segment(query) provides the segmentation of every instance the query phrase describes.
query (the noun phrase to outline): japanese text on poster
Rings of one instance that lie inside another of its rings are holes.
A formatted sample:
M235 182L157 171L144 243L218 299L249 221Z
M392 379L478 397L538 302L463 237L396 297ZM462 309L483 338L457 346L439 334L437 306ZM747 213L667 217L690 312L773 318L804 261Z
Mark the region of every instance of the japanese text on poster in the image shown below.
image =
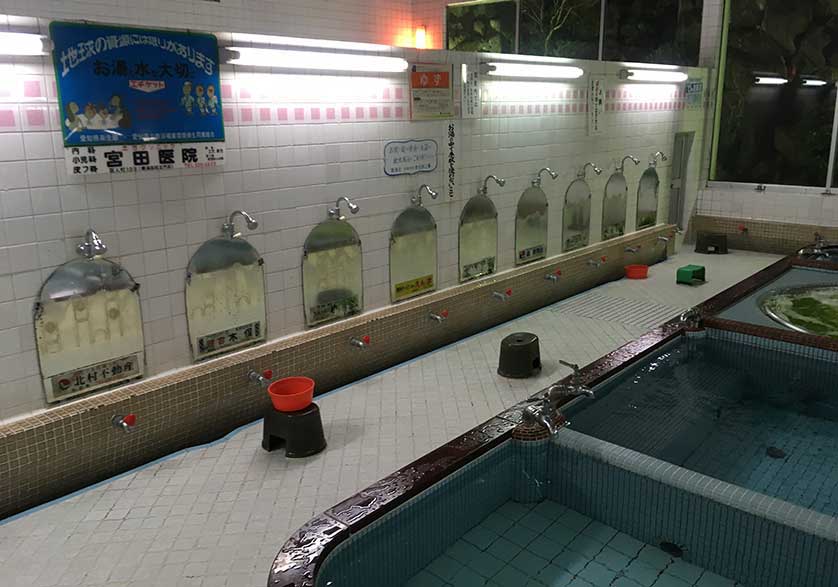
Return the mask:
M68 172L73 175L187 167L214 167L224 161L224 132L219 80L217 39L212 35L163 30L149 30L53 21L50 27L62 125L62 133Z
M423 172L429 172L437 169L438 149L437 141L431 139L417 140L393 141L386 143L384 150L384 171L387 176L408 175Z
M410 75L411 107L411 119L416 120L427 120L452 118L454 114L453 85L453 65L436 64L428 65L415 64L411 66Z
M478 118L481 114L480 73L478 68L467 64L463 64L461 70L461 81L462 85L461 104L461 114L463 118Z
M588 97L588 132L589 136L596 136L604 133L602 116L604 111L605 93L606 80L604 76L591 76L589 84Z

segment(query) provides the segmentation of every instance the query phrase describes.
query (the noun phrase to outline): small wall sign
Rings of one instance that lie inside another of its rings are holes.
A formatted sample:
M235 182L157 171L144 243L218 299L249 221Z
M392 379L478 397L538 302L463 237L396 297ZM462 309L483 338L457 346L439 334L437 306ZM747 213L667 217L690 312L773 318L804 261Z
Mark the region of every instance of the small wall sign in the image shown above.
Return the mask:
M431 120L452 118L454 114L453 83L453 65L437 64L413 64L410 69L411 116L411 120Z
M473 65L463 64L461 71L462 94L461 95L461 114L463 118L478 118L481 114L481 104L480 77L479 68Z
M588 98L588 132L589 136L597 136L603 134L604 130L602 126L602 117L604 109L606 80L604 76L591 76L589 81Z
M704 85L703 80L692 78L685 81L685 100L686 106L691 108L700 107L702 104Z
M438 161L438 143L432 139L412 139L401 141L393 141L386 143L384 150L384 171L387 176L410 175L418 173L434 171L437 167Z

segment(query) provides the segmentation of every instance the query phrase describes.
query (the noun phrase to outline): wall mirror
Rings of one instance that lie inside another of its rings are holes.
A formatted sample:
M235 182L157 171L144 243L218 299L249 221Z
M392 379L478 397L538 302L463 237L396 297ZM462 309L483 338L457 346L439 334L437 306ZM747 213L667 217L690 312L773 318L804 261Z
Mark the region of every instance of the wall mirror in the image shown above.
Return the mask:
M624 171L625 161L631 161L637 166L641 160L631 155L627 155L622 160L606 184L603 201L601 239L603 241L625 234L625 228L627 216L628 186Z
M524 191L518 202L516 213L515 238L515 265L522 265L546 257L548 231L548 199L542 188L542 173L547 173L554 180L559 176L549 168L543 168L539 172L529 188Z
M340 202L346 202L354 215L360 208L345 197L337 201L335 208L329 208L329 217L313 228L304 242L302 265L303 304L306 325L312 326L361 313L363 307L363 273L361 240L354 228L340 212Z
M43 384L48 402L55 402L143 376L145 367L144 346L139 290L139 286L122 266L103 257L108 249L93 229L87 231L84 242L76 248L82 258L69 261L55 269L41 287L34 309L36 343Z
M459 282L464 282L495 273L497 268L498 226L496 207L488 196L488 180L492 180L501 187L505 185L505 180L493 175L489 175L484 179L483 184L478 193L467 201L461 213L459 227Z
M601 169L592 162L587 162L577 174L577 178L570 184L566 192L563 214L563 253L587 246L590 240L591 189L586 180L586 173L588 166L598 175L602 173Z
M636 226L638 230L647 227L653 226L657 223L658 197L660 181L656 168L651 166L642 173L639 184L637 195L637 221Z
M437 225L432 215L422 204L421 193L426 190L434 199L438 193L424 184L411 199L411 205L399 214L392 225L390 240L390 294L392 302L404 300L435 290L437 285Z
M245 220L248 228L254 230L259 224L245 211L234 211L223 226L221 236L208 240L199 247L191 258L187 268L185 291L188 331L193 360L197 361L265 340L266 329L265 277L262 258L254 247L235 231L234 219L241 215Z

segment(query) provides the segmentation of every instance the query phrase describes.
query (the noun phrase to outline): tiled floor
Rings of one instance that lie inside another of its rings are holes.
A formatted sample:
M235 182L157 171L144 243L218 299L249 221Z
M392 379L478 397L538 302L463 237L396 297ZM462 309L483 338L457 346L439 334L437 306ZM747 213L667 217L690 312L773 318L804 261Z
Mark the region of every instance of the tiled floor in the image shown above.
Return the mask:
M614 282L355 383L319 399L329 448L313 458L292 460L262 451L260 424L249 425L216 443L182 452L0 524L0 582L4 586L97 585L120 586L226 585L240 587L265 584L270 562L289 534L307 519L568 373L556 360L560 359L586 364L646 331L652 318L637 320L645 307L657 322L709 297L777 259L771 255L737 252L721 257L683 253L651 269L649 280ZM503 336L522 329L539 335L544 368L540 376L526 380L506 380L495 374L499 342ZM699 287L675 286L675 268L690 263L706 264L709 282ZM612 314L597 313L590 308L608 306L601 299L633 310Z
M734 587L737 583L671 556L659 548L641 542L630 536L552 501L526 505L509 501L491 514L410 580L406 587L609 587Z

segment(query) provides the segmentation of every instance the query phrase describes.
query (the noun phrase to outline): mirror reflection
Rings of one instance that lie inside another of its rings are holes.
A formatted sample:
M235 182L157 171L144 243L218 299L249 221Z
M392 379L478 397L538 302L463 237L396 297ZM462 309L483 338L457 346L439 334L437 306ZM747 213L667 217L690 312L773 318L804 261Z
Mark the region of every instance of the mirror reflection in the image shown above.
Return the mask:
M636 226L638 230L647 227L654 226L657 222L658 200L658 195L660 182L657 170L653 167L649 167L643 173L640 179L637 196L637 222Z
M584 179L578 178L569 185L566 194L563 215L563 251L567 252L589 245L589 238L591 203L591 189Z
M188 329L193 360L200 360L265 340L266 327L265 283L263 261L256 249L235 231L235 219L238 215L245 219L248 229L252 230L258 227L258 222L245 211L234 211L223 226L221 236L207 241L201 245L190 260L187 270L185 291Z
M34 306L35 338L43 385L48 403L58 401L143 376L145 366L144 345L139 286L122 266L104 257L107 247L93 230L89 229L77 250L82 258L69 261L55 269L42 286Z
M459 236L459 282L464 282L494 273L497 265L498 222L496 208L488 196L480 194L471 198L466 204L460 217Z
M309 234L304 244L302 265L304 314L306 325L313 326L361 313L363 307L363 275L361 239L341 211L341 203L345 202L351 213L356 214L360 208L345 196L337 202L334 208L329 208L329 218L316 226Z
M516 213L515 240L515 264L520 265L544 258L546 254L548 233L548 202L547 197L541 186L543 173L547 173L551 179L556 180L559 175L547 167L541 169L533 180L531 187L524 191L518 202Z
M426 185L422 185L417 194L411 198L411 205L398 215L392 226L390 242L390 295L393 302L404 300L435 290L437 283L437 226L432 214L423 206L421 196L423 190L436 199L437 193Z
M601 237L603 241L623 235L625 232L625 228L628 193L628 187L626 179L622 171L617 171L609 179L606 185L602 213L602 232Z

